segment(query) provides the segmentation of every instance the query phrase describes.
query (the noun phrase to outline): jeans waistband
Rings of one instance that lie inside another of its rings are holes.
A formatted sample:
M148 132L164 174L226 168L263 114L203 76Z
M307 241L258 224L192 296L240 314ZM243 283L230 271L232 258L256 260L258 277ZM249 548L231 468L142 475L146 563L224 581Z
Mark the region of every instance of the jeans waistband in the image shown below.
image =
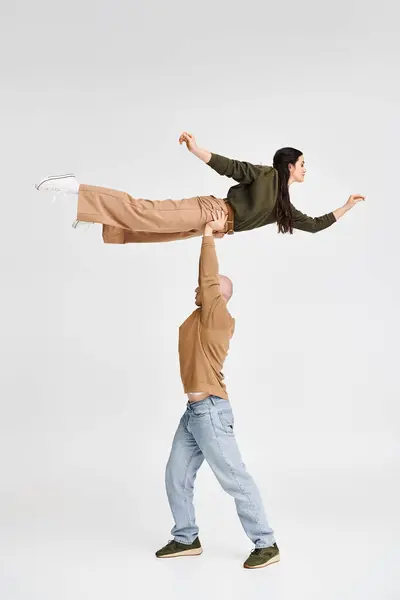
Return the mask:
M192 410L194 406L197 406L211 402L214 406L220 401L225 402L230 402L217 396L211 395L202 400L193 402L187 402L187 409Z

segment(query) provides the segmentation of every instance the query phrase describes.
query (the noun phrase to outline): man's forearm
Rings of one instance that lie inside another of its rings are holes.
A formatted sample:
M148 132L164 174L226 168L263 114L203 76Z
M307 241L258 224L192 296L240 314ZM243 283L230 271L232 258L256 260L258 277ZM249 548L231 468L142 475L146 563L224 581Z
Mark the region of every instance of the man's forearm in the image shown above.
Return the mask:
M216 284L219 285L218 262L214 241L211 228L206 225L203 236L199 265L199 285L203 295L208 294L208 290ZM209 230L211 230L211 234L209 234Z
M207 164L211 159L211 155L212 155L210 151L200 148L196 147L192 152L194 155Z

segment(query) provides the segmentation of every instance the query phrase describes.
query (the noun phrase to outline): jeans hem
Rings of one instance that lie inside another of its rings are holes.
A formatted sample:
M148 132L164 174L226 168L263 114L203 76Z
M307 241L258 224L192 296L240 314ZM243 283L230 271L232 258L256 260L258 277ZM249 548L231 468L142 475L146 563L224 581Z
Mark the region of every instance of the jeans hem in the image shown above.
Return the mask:
M272 543L270 543L266 545L255 545L255 549L259 549L273 547L273 546L276 542L277 541L273 540Z
M174 537L174 541L181 544L190 546L191 545L192 545L195 540L198 536L196 535L192 542L188 543L189 542L183 542L179 540Z

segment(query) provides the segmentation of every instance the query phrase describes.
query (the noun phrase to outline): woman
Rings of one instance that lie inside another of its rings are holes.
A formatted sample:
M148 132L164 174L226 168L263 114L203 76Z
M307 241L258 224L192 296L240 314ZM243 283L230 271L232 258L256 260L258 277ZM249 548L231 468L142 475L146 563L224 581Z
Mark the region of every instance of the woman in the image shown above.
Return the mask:
M74 175L50 176L41 181L35 188L48 191L78 194L78 212L74 227L84 222L103 224L103 239L105 243L134 243L171 241L200 235L206 223L212 219L212 213L222 210L226 216L226 227L215 236L222 237L226 234L254 229L277 222L278 232L292 234L294 229L316 233L332 225L357 203L366 198L358 194L351 195L342 207L320 217L312 218L295 209L290 200L289 187L294 182L303 183L306 171L302 152L293 148L282 148L275 153L272 167L252 164L226 158L198 147L194 135L184 132L179 139L180 144L185 143L189 151L220 174L234 179L239 184L230 188L226 199L219 199L213 196L200 196L187 199L155 201L134 198L123 192L95 186L79 185Z

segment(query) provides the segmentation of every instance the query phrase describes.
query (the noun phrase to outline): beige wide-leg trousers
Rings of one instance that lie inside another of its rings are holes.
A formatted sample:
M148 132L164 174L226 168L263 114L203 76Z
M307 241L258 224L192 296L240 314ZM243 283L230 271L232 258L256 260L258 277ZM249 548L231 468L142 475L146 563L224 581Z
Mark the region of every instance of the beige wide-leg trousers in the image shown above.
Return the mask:
M149 200L134 198L126 193L111 189L96 186L80 185L79 190L77 220L98 223L103 225L103 242L116 244L135 243L166 242L198 236L202 234L205 224L212 219L212 211L223 210L225 214L229 215L226 201L212 196L201 196L179 200Z

